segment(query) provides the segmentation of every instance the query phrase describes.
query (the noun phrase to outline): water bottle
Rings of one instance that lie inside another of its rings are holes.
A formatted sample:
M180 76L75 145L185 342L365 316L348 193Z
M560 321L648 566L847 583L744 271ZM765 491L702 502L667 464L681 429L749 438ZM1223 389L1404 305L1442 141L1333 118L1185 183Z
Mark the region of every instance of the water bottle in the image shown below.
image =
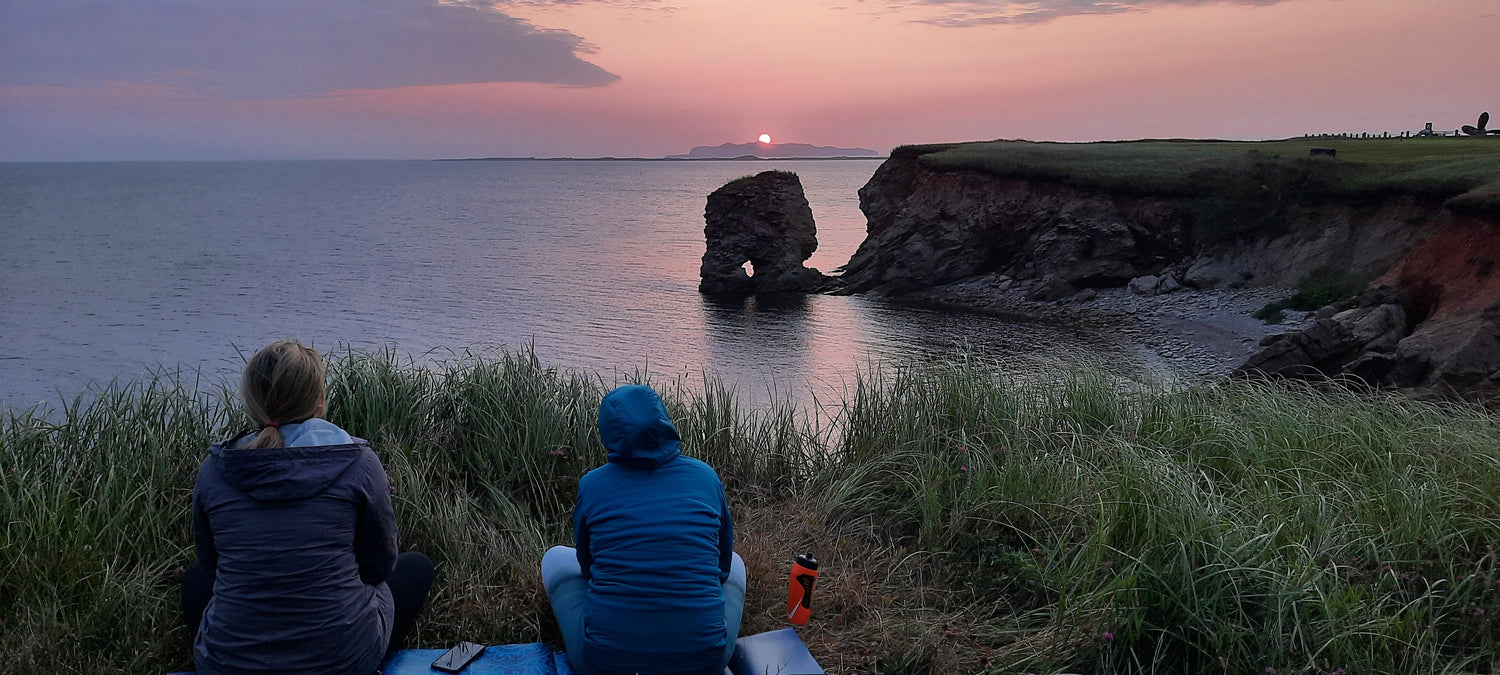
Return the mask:
M805 625L810 617L810 606L814 583L818 575L818 562L811 553L797 556L791 569L787 606L787 620L793 625Z

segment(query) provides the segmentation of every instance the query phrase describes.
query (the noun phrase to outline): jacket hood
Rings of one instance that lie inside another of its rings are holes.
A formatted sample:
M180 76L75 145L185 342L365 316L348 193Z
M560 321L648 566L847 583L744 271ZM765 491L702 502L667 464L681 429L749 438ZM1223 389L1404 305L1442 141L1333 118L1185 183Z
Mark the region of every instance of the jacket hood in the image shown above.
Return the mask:
M232 447L242 440L243 436L214 445L209 453L218 459L220 474L227 483L257 501L294 501L314 496L327 488L358 460L368 444L358 439L335 445L249 449Z
M638 469L654 469L669 462L680 454L680 434L670 421L662 400L650 387L642 385L625 385L610 392L601 403L598 424L601 441L608 452L607 461Z

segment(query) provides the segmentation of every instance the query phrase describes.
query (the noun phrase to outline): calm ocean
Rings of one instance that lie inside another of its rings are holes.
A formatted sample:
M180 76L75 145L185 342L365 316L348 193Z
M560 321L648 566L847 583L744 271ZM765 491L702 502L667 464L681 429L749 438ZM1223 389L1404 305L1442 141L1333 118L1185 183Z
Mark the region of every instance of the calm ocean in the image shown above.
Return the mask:
M817 220L820 248L809 264L828 272L846 262L864 236L856 193L879 165L874 161L719 162L496 161L0 164L0 408L71 399L93 382L136 377L157 366L201 371L210 381L238 371L241 355L272 339L291 336L322 349L390 347L429 361L462 351L531 344L545 364L610 374L647 368L661 378L716 373L751 400L764 400L770 387L800 392L839 389L863 364L950 357L960 345L990 356L1065 349L1081 337L1053 327L908 307L869 298L814 296L777 302L712 303L696 293L707 194L732 178L776 167L799 173Z

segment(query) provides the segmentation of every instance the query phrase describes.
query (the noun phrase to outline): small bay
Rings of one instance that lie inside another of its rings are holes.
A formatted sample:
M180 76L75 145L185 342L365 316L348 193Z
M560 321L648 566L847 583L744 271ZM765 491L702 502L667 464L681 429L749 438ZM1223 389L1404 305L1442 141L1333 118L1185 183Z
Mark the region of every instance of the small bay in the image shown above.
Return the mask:
M59 403L83 392L90 383L133 378L157 367L201 372L210 383L239 370L241 356L273 338L292 337L325 349L389 349L434 361L465 351L533 346L544 364L611 375L647 369L657 379L717 374L751 400L764 400L772 388L797 392L839 390L867 363L949 358L957 349L998 357L1099 355L1092 339L1072 329L898 304L876 298L817 296L714 302L697 293L706 194L731 179L775 167L799 173L817 220L820 246L809 265L829 272L846 262L865 235L856 193L878 166L878 161L678 162L624 161L361 161L0 164L0 408Z

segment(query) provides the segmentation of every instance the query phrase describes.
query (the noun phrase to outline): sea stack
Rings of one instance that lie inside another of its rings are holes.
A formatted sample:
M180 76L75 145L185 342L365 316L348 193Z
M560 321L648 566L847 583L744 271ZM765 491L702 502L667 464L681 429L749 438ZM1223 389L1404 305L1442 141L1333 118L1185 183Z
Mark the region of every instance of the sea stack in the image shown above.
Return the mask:
M817 270L802 265L817 249L816 228L812 212L797 174L783 171L766 171L729 182L708 196L705 217L706 252L702 258L700 292L708 295L731 296L778 292L814 292L826 286L830 279ZM750 262L754 274L747 274L743 265Z

